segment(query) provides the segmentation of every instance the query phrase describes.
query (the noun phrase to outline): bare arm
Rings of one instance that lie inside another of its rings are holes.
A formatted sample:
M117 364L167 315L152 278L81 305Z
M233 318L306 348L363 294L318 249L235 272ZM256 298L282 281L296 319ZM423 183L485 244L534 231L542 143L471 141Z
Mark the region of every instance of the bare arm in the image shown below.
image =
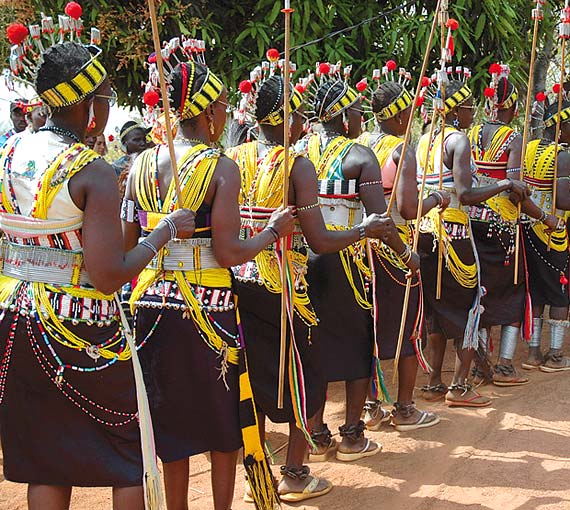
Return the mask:
M521 160L522 142L522 138L520 134L517 134L516 138L512 141L509 147L509 150L507 166L507 176L512 179L521 180Z
M148 248L140 245L125 253L119 217L119 196L116 175L113 169L103 159L98 159L72 178L69 184L71 196L75 204L84 211L84 217L82 231L85 266L92 282L96 288L102 292L109 294L117 290L126 282L132 279L146 266L153 256L153 252ZM160 248L171 238L167 224L162 223L147 238L156 248ZM177 223L180 235L184 235L193 232L193 215L186 210L177 211L176 217L185 220Z
M122 227L124 242L124 249L127 251L135 247L138 243L141 231L139 223L135 222L129 222L122 220ZM125 193L125 199L132 200L134 201L135 197L134 180L134 172L135 164L133 164L126 182Z
M557 208L565 211L570 210L570 153L561 150L558 155L558 163L556 187L557 191L556 204Z

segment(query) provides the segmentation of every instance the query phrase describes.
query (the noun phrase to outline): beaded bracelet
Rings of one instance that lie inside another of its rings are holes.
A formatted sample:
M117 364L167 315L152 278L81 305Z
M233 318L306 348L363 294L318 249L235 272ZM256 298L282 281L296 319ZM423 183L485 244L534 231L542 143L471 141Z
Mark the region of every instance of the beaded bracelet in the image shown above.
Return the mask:
M438 191L434 191L431 195L435 197L436 199L437 205L438 207L443 205L443 195Z
M309 210L320 206L319 202L317 201L316 203L309 205L298 207L296 208L297 210L298 211L296 212Z
M279 234L275 228L269 225L265 228L273 235L274 239L274 241L276 241L280 238Z
M360 241L366 238L366 231L364 226L363 225L359 225L358 227L359 233L359 239Z
M382 180L376 180L372 181L368 181L359 183L359 187L369 186L378 185L382 185Z
M167 225L170 231L170 240L178 238L177 237L177 228L172 219L168 217L164 217L161 221L165 222Z
M157 256L158 254L158 249L148 240L147 239L143 239L139 244L149 249L153 252L154 256Z
M543 210L541 210L541 215L539 219L538 220L539 222L544 223L546 220L548 216L548 214Z

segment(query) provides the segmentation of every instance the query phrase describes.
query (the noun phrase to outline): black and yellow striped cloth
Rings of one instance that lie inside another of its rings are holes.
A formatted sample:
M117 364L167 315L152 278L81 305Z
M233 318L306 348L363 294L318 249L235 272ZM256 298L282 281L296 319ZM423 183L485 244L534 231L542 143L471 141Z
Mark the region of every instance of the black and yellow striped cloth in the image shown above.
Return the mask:
M466 101L472 96L472 92L469 87L465 84L457 91L449 96L445 100L445 114L449 113L453 108L462 104Z
M284 123L284 103L282 105L262 119L257 122L260 124L268 124L273 126L277 126ZM303 98L301 94L294 88L291 89L290 104L290 112L292 113L298 110L303 102ZM277 103L280 101L278 99Z
M376 119L379 121L384 121L389 119L393 117L399 113L407 109L413 102L413 98L410 94L406 89L402 89L401 93L387 106L375 114Z

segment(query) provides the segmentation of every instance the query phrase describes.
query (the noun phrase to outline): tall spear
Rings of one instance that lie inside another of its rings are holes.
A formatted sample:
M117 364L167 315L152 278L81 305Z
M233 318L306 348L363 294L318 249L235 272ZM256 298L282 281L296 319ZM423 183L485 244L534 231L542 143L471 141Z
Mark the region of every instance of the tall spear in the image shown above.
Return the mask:
M427 46L423 58L422 66L413 101L402 148L397 170L392 188L392 192L387 207L387 214L389 215L394 204L398 185L405 159L406 152L409 142L414 118L414 114L417 107L422 85L422 79L426 72L436 28L438 24L438 18L442 0L438 0L433 19ZM411 290L412 279L411 275L407 279L402 311L400 327L397 348L394 363L394 381L396 377L403 340ZM423 197L423 187L425 184L425 171L424 171L421 190L418 196L418 207L416 217L416 229L419 224L419 219L421 216ZM371 254L370 241L368 241L368 247L369 259L372 271L374 271ZM430 130L430 141L433 134L435 119L435 109ZM419 236L415 235L413 245L413 251L417 251L417 237ZM374 323L376 328L377 318L374 317ZM376 307L374 304L374 312L376 315Z
M170 107L168 99L168 93L163 63L162 50L160 41L155 4L155 0L148 0L149 12L152 30L154 48L157 62L165 122L165 126L167 141L175 186L177 201L177 207L182 207L181 199L182 195L177 165L176 154L175 155L170 113Z
M564 9L562 9L559 30L559 38L561 45L560 80L558 84L558 99L556 125L555 140L555 151L553 185L553 194L551 208L551 214L555 216L556 212L557 189L558 167L558 156L559 138L561 126L561 120L560 116L562 108L563 96L563 91L565 75L565 57L566 41L570 36L570 13L569 0L566 0ZM551 247L552 231L549 235L547 250L550 251Z
M289 184L290 130L289 118L290 116L290 18L293 11L295 10L290 7L290 0L285 0L285 5L281 12L284 13L285 23L285 37L284 60L283 77L284 125L284 155L283 194L283 206L285 209L288 205ZM288 301L292 300L292 295L289 295L287 288L288 261L287 256L287 243L282 240L281 245L281 276L282 288L280 343L279 375L278 388L278 398L277 405L279 409L283 409L285 375L286 348L287 332L287 315Z
M529 136L531 103L532 103L534 82L534 70L538 33L539 21L544 19L544 15L542 7L545 0L533 0L537 6L532 11L532 18L534 22L533 36L531 54L529 69L529 76L527 84L527 92L523 133L520 163L520 174L522 179L524 174L526 151ZM521 205L519 202L518 207L517 226L515 244L514 285L518 284L518 270L520 246L520 219Z

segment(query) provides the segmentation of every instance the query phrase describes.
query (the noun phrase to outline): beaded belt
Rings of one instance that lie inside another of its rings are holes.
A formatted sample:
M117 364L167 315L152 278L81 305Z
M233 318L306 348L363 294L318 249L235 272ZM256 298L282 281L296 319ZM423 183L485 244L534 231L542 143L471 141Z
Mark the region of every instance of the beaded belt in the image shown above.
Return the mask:
M319 196L319 202L321 211L325 224L350 228L362 222L363 216L363 207L360 201L350 200L343 198L327 198Z
M478 187L482 187L496 184L503 179L499 179L484 175L477 175L477 179ZM511 194L510 193L509 191L502 191L496 195L494 196L500 196L507 197Z
M154 257L147 267L154 270L175 271L196 271L221 268L214 256L210 238L195 238L191 239L177 239L169 241L165 247L160 251L158 256Z
M241 222L240 239L247 239L253 237L264 229L267 225L269 218L275 209L257 207L253 208L241 206L240 211ZM306 247L306 242L302 231L299 224L297 223L292 234L291 243L291 249L301 249ZM270 251L275 249L275 243L273 243L265 249Z
M83 253L79 251L72 251L40 246L27 246L9 242L5 240L1 243L2 263L2 275L25 281L45 283L64 286L86 285L90 284L88 276L83 265Z

